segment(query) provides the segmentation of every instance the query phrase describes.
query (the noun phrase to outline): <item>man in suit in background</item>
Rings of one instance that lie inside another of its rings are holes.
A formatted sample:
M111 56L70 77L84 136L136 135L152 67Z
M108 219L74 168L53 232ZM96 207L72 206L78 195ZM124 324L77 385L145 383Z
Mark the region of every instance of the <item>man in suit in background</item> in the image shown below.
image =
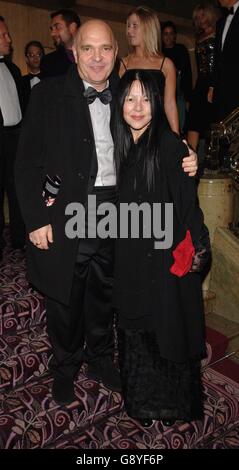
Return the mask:
M177 29L175 24L171 21L167 21L162 24L161 28L162 32L162 51L165 56L170 58L173 62L176 68L177 72L177 93L180 95L176 98L179 98L181 93L186 105L188 109L188 107L191 96L192 90L192 76L191 63L188 50L184 45L176 42L177 38Z
M22 77L22 83L24 99L24 109L27 105L30 97L31 90L36 84L40 82L41 78L40 65L42 59L44 55L44 48L40 42L35 40L32 40L26 44L24 53L26 62L28 69L28 74Z
M56 48L56 51L46 55L41 62L41 70L43 78L53 76L57 76L66 74L71 64L75 62L74 55L73 56L72 48L77 31L81 23L78 15L74 11L66 9L62 9L51 13L51 24L50 29L54 44Z
M220 5L225 8L226 15L218 20L216 32L216 45L215 62L214 77L212 85L210 88L208 98L210 102L213 102L214 114L214 121L218 122L230 114L235 108L239 106L239 63L238 59L239 47L239 0L219 0Z
M50 80L43 80L32 92L21 135L16 168L16 179L19 198L29 236L27 249L28 261L28 277L33 284L46 295L47 326L53 353L53 358L50 365L54 378L52 392L53 397L58 403L67 404L74 400L74 378L84 359L88 364L88 376L99 381L112 390L120 391L120 377L113 361L114 350L112 292L114 260L114 238L101 238L96 234L88 238L87 231L93 228L91 224L88 228L86 216L86 238L67 237L64 226L71 217L66 215L66 207L73 202L81 203L91 215L87 201L89 195L96 197L96 209L103 202L116 203L117 199L113 144L110 122L117 86L111 73L116 59L117 45L110 27L101 20L90 20L82 25L76 37L76 53L77 65L71 67L66 75ZM46 191L52 188L52 198L46 197ZM189 159L194 171L196 157ZM98 213L95 222L97 226L101 217ZM45 189L43 198L42 193L43 183Z
M25 244L25 233L24 224L22 219L18 202L16 195L14 177L14 170L16 151L17 147L22 116L22 102L21 73L17 66L11 62L8 58L11 51L11 40L7 26L3 17L0 15L0 260L2 257L2 250L5 244L3 237L3 230L5 225L3 204L4 202L4 192L6 191L8 199L11 242L13 247L22 249Z

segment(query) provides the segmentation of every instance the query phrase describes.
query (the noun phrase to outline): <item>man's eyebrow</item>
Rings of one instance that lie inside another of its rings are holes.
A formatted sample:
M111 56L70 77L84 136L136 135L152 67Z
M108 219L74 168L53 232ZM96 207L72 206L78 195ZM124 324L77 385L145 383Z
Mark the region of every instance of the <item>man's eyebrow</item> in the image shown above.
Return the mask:
M56 22L52 24L51 27L51 28L57 26L61 24L60 22Z
M99 46L95 46L92 44L86 43L82 43L81 42L80 47L109 47L113 48L113 45L111 43L101 44Z

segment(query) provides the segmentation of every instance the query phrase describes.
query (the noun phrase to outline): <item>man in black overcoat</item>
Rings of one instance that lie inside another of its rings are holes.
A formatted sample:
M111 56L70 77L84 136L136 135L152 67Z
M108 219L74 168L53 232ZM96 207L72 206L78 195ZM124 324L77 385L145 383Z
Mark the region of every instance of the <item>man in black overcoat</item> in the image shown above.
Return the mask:
M81 203L87 209L88 195L96 197L96 208L103 202L116 202L116 179L113 155L113 143L110 128L110 119L117 83L116 77L111 75L117 52L117 45L112 32L107 24L99 20L90 20L83 24L79 30L75 42L77 65L72 65L67 75L48 79L35 86L32 93L24 123L19 147L16 174L18 195L29 236L27 251L29 280L46 295L47 327L53 351L53 358L50 365L54 378L52 394L55 400L62 404L70 403L74 398L74 378L83 360L88 363L88 376L102 382L114 391L120 390L119 374L113 363L113 312L111 300L113 276L114 239L68 237L65 232L66 223L71 217L65 215L71 203ZM193 154L189 160L189 170L194 172L196 158ZM101 216L97 214L96 225Z

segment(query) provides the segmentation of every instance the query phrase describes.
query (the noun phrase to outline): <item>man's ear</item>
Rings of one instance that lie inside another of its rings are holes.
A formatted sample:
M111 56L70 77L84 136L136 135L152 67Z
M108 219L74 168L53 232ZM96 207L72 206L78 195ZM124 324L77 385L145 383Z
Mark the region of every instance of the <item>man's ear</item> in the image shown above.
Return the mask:
M77 24L73 22L73 24L72 22L69 26L70 33L71 33L73 37L76 35L78 28Z
M115 40L115 61L118 53L118 44Z
M74 57L76 64L77 62L77 57L76 46L76 42L74 41L72 48L72 50Z

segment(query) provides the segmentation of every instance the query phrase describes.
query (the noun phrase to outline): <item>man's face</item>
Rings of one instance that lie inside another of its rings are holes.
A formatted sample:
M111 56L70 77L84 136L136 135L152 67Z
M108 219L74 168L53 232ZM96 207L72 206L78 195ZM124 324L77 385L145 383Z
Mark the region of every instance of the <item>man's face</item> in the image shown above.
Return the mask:
M78 71L81 78L91 84L95 89L100 90L105 86L106 86L107 80L113 68L117 52L117 46L111 30L107 24L98 20L92 20L82 25L76 39L75 50L74 50Z
M74 37L76 33L77 29L77 25L74 23L72 23L68 25L63 18L62 15L58 15L51 19L51 27L50 25L51 34L55 47L63 46L63 47L67 48L71 48L73 43Z
M169 48L174 46L176 42L176 35L173 28L171 27L167 27L163 30L162 35L162 39L163 43L166 48Z
M32 45L28 49L26 58L26 62L28 66L30 71L34 72L38 72L40 69L40 64L42 56L42 52L40 48Z
M9 34L8 29L5 23L6 22L0 21L0 56L6 56L10 53L11 47L11 39Z

